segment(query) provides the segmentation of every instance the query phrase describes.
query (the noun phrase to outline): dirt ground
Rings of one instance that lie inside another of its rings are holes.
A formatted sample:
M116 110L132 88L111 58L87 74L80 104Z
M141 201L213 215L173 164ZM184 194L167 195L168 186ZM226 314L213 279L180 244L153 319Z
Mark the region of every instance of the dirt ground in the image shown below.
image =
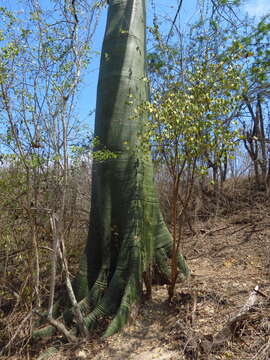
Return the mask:
M222 359L249 360L253 359L262 360L270 359L270 283L269 279L270 241L270 212L265 211L270 208L257 201L257 205L229 213L224 217L196 223L194 229L195 234L187 230L183 244L183 249L192 273L188 282L177 284L175 300L170 305L167 301L167 286L154 286L152 300L146 302L141 306L135 319L118 334L104 341L93 339L75 346L59 344L59 339L46 343L58 349L49 359L134 360L179 360L196 359L207 360ZM238 313L248 300L251 292L258 285L260 293L256 293L256 303L249 312L234 324L228 337L217 346L210 346L214 337L234 315Z
M244 360L253 359L263 345L269 341L270 317L269 309L270 303L265 302L262 296L258 299L259 304L257 309L241 323L237 333L213 354L203 354L195 343L216 333L223 327L228 319L238 312L248 299L250 293L257 284L265 296L270 296L270 286L268 268L268 260L270 225L270 221L263 217L263 221L254 220L248 223L243 218L238 224L238 219L235 215L227 221L209 224L201 228L200 233L186 245L188 253L187 259L192 271L191 279L185 284L178 284L174 302L170 305L166 302L167 298L166 287L155 287L153 294L153 300L144 304L140 311L138 319L121 333L106 341L102 348L92 359L98 360L107 359L121 360L126 359L134 360L199 359L238 359ZM261 327L266 327L265 333ZM202 249L200 253L197 249Z

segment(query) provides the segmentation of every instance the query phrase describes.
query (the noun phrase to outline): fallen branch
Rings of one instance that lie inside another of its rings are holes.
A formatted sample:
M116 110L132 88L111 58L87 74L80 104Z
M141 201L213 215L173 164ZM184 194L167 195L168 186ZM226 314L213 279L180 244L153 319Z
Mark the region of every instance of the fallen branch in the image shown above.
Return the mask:
M49 316L49 320L53 320L52 317L52 312L54 292L55 284L56 266L57 254L57 250L61 261L61 265L64 272L66 284L68 295L74 310L74 314L81 334L86 338L90 335L84 323L83 317L74 293L69 275L68 265L66 257L65 245L63 235L63 230L61 233L58 228L59 228L58 220L55 214L50 216L51 225L54 241L54 251L52 263L53 267L52 268L52 280L50 296ZM52 322L51 325L55 326ZM58 328L60 331L60 326ZM63 329L62 325L61 329Z
M47 319L50 324L56 328L59 332L64 334L68 341L72 343L76 343L78 341L77 337L71 334L67 329L64 324L57 320L51 317L48 317Z
M238 229L237 229L229 234L230 236L236 234L236 233L241 231L248 227L253 226L251 225L255 225L252 223L248 223L250 224L246 224Z
M208 340L209 336L206 336L205 339L201 343L204 352L208 353L216 347L222 345L233 337L237 324L245 319L256 303L257 301L258 295L261 295L258 284L250 293L249 298L241 309L227 321L224 327L215 335L212 337L211 335L211 340Z
M65 336L68 341L72 343L76 343L78 340L76 336L72 335L70 331L68 331L64 324L60 322L61 321L55 319L50 316L45 316L37 311L38 310L34 310L32 311L40 317L44 319L44 318L54 327L61 333Z
M49 300L48 311L46 315L41 314L37 310L33 311L40 317L44 319L51 325L66 337L69 342L73 343L78 341L77 337L72 334L61 321L53 317L54 298L55 290L56 275L57 261L58 256L59 256L62 268L65 276L67 291L72 305L74 310L74 314L81 334L87 338L89 335L88 331L84 323L83 317L73 291L71 281L69 275L68 266L66 256L63 234L59 229L59 222L58 217L53 212L50 216L50 221L53 238L52 261L52 265L50 287L50 293ZM40 336L40 331L36 330L34 336L35 337Z
M196 252L200 255L197 257L193 257L189 258L189 256L186 257L189 259L194 259L198 258L207 254L207 252L203 253L198 253L200 252L196 249L197 243L203 240L208 236L211 236L216 232L230 228L231 226L226 225L218 228L208 230L210 231L205 231L201 237L198 236L196 240L191 244L191 248L194 249L192 250Z
M257 285L251 292L247 301L237 314L230 318L222 329L214 336L213 341L213 345L219 345L230 339L233 336L235 328L238 322L239 322L246 318L248 313L256 303L258 295L259 286Z
M60 250L59 253L62 264L62 267L64 271L65 278L67 291L72 305L74 310L74 315L76 319L80 332L85 338L89 338L89 333L87 328L84 322L83 316L81 312L80 308L75 296L72 286L71 279L70 281L68 266L66 257L65 246L64 241L62 237L60 237L61 246L59 250Z
M216 232L227 229L231 227L231 225L225 225L227 226L223 226L218 228L210 229L210 230L205 232L202 237L201 240L205 238L207 236L211 235Z

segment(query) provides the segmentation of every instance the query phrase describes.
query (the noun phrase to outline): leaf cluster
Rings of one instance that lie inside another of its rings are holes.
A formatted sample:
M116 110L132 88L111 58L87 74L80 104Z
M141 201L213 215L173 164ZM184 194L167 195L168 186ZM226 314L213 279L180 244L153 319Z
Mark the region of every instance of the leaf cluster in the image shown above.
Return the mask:
M157 156L168 162L176 162L181 166L209 156L213 152L217 153L220 160L228 152L232 150L237 140L238 132L236 124L231 123L230 118L236 109L240 98L240 93L243 82L239 68L221 62L216 64L206 63L196 66L195 71L186 73L187 82L183 83L179 81L170 83L168 90L155 93L152 102L145 103L140 107L140 111L146 111L149 115L149 119L146 123L142 142L146 144L150 142Z

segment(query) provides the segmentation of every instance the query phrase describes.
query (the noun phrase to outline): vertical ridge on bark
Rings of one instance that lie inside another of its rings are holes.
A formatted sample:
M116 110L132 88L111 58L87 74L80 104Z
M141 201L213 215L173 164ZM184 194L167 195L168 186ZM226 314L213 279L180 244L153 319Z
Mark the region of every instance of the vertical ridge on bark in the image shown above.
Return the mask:
M99 320L107 316L114 316L102 337L107 337L118 331L127 321L133 305L139 301L142 295L143 281L143 274L151 272L153 268L163 283L169 283L170 277L169 258L172 252L172 238L165 224L160 210L158 198L154 183L153 169L150 152L145 155L140 144L140 136L144 130L145 116L135 117L133 112L148 96L145 69L145 0L110 0L105 34L102 51L97 96L95 132L99 144L97 150L104 148L118 156L102 162L94 161L92 172L92 192L89 234L84 254L81 260L79 273L73 282L74 291L87 328L91 329L97 326ZM187 277L189 272L183 256L179 254L178 265L183 277ZM35 333L36 338L56 331L50 326L45 329L39 329ZM72 324L74 308L64 312L64 319L68 324ZM151 295L151 276L146 280L147 292Z
M148 98L145 69L145 0L110 0L105 34L102 51L97 96L95 134L99 143L97 150L105 148L117 156L103 162L93 161L92 201L89 234L85 252L87 259L87 269L89 293L89 302L92 306L92 312L84 319L87 327L93 327L102 316L115 315L103 337L110 336L122 327L127 320L132 304L138 301L142 292L142 274L153 264L157 264L158 270L168 282L169 270L167 263L172 247L172 238L164 222L160 211L158 198L154 185L153 167L150 154L143 153L140 146L140 134L142 134L146 117L134 117L134 109ZM180 268L184 276L188 276L188 270L182 256L179 260Z

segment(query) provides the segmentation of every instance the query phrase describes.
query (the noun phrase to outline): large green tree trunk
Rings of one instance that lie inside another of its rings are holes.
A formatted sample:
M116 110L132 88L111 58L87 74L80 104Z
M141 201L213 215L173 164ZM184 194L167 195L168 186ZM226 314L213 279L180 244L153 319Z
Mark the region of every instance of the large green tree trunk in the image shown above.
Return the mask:
M117 156L103 162L93 161L92 200L89 235L85 252L85 257L81 265L81 271L75 282L75 287L78 297L88 299L81 302L87 313L90 305L92 311L85 318L86 324L90 327L96 323L101 316L115 314L104 336L112 335L126 322L132 304L138 301L142 293L142 274L152 266L164 278L169 280L169 272L167 262L172 246L172 239L162 218L153 179L153 169L150 154L144 154L140 147L140 135L143 130L145 118L134 116L134 109L143 101L147 99L147 87L145 76L145 0L110 0L105 36L103 44L97 95L95 134L99 142L99 149L106 148ZM187 276L189 272L181 255L179 263L183 276Z

